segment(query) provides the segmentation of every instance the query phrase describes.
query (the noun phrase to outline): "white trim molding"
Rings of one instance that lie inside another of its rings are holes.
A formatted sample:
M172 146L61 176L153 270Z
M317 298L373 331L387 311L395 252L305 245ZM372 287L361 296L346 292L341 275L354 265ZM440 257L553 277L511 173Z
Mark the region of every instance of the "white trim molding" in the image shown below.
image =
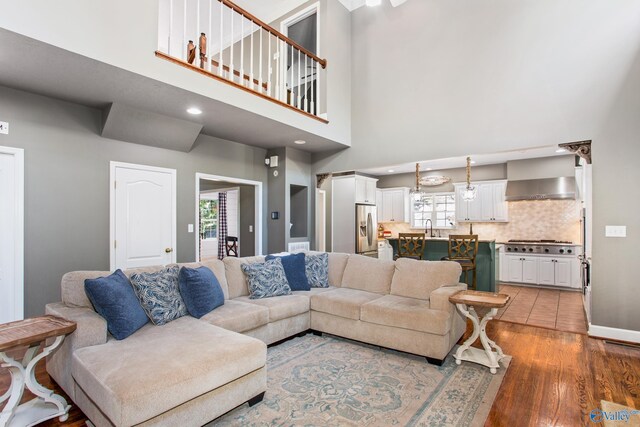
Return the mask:
M254 227L255 239L255 255L262 255L262 238L263 198L263 183L258 181L200 173L196 173L195 178L195 234L194 238L195 242L195 248L194 261L198 262L199 244L199 217L200 181L201 179L213 181L220 181L235 184L241 184L255 186L255 223Z
M604 326L594 325L590 323L588 332L589 336L599 338L606 338L614 340L630 342L635 343L640 343L640 331L630 330L608 327Z
M14 212L15 217L14 268L14 311L13 316L15 320L22 320L24 317L24 150L19 148L0 146L0 153L14 156L15 159L14 180L16 192Z

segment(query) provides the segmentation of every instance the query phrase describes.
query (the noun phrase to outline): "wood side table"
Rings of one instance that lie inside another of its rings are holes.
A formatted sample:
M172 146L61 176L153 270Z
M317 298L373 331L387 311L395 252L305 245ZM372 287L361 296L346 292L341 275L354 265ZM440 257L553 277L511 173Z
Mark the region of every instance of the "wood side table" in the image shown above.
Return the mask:
M490 373L495 374L500 366L499 361L505 356L501 348L493 341L488 338L486 334L486 324L497 314L498 308L503 308L508 302L511 296L504 294L499 294L488 292L467 290L461 291L449 297L450 302L456 304L457 309L466 317L472 321L474 328L472 335L459 347L454 356L458 365L464 360L484 365L490 368ZM489 310L480 321L476 312L475 307L489 308ZM472 347L471 346L479 336L484 350Z
M64 398L39 384L35 377L35 368L38 362L56 350L61 344L66 336L76 330L76 323L53 316L44 316L0 325L0 360L4 363L0 366L8 369L11 375L11 386L4 395L0 396L0 404L8 400L0 416L0 427L28 427L58 416L60 421L66 421L70 407ZM23 346L29 346L21 361L17 361L6 353L12 349L16 349ZM20 404L25 386L37 397L25 403ZM49 346L43 343L50 338L54 338L54 342ZM42 353L37 352L43 344Z

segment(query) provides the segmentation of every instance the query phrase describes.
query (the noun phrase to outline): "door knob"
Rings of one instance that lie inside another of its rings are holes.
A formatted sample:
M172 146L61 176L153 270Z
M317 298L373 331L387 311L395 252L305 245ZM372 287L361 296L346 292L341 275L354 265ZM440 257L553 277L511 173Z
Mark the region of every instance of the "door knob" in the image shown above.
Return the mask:
M166 248L165 251L166 253L170 253L173 252L173 248Z

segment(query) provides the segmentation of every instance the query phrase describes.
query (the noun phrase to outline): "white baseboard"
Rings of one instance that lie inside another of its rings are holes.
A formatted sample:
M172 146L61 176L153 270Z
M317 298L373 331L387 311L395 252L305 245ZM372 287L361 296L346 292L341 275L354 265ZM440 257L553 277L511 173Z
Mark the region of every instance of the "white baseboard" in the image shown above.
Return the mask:
M594 325L590 323L588 332L589 336L597 337L602 338L607 338L615 340L631 342L636 343L640 343L640 331L621 329L602 326Z

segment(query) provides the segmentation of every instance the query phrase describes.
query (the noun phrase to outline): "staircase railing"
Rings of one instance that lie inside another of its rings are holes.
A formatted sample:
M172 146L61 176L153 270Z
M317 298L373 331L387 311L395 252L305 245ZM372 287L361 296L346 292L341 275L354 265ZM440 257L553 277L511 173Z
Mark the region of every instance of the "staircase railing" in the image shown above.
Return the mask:
M229 0L160 0L159 35L159 45L156 56L233 85L322 121L321 91L320 72L326 68L328 62Z

